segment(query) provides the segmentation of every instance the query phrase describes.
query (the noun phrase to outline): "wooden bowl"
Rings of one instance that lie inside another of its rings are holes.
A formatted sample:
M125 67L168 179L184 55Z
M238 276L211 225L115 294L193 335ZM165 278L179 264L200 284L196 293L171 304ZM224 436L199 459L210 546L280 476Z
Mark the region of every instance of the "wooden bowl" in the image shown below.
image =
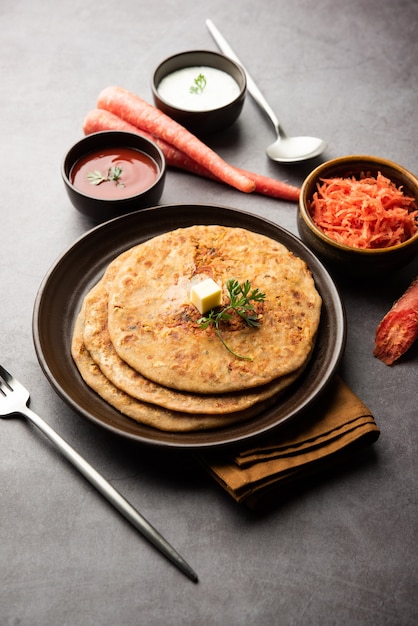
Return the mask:
M358 248L345 245L334 240L325 234L316 224L311 216L310 207L313 196L321 179L337 177L352 177L359 178L364 172L374 177L380 173L389 179L398 187L402 187L404 194L413 197L418 207L418 178L402 166L388 160L372 156L362 156L355 155L337 158L324 163L319 166L311 172L302 184L298 209L297 224L300 237L327 265L348 274L359 276L371 276L396 270L406 265L418 256L418 232L402 243L387 248Z

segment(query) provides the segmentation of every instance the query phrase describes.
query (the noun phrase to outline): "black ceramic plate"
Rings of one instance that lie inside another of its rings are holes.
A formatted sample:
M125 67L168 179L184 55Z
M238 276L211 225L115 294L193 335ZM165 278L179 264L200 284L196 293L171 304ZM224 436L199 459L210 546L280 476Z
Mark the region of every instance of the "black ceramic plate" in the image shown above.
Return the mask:
M298 238L271 222L248 213L220 206L170 205L135 212L107 222L91 230L75 242L55 263L42 282L35 301L33 319L33 337L38 360L48 380L63 400L79 414L115 433L143 443L180 448L205 448L237 443L258 436L287 423L301 414L326 388L337 368L345 347L346 325L344 310L335 285L321 263ZM73 326L84 296L102 275L108 264L123 251L156 235L181 227L188 227L196 224L217 224L243 227L276 239L306 261L312 272L323 303L320 327L313 356L302 377L271 407L256 418L229 427L211 431L187 433L168 433L144 426L123 415L106 403L83 382L72 359L70 350Z

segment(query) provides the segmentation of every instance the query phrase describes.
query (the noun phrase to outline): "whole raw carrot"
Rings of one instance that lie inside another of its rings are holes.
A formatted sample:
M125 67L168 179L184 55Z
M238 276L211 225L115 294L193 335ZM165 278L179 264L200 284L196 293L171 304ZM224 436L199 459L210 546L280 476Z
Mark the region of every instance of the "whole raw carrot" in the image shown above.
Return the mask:
M148 132L157 137L166 141L183 152L195 161L210 171L218 178L241 191L248 193L254 191L255 185L253 181L239 172L232 166L226 163L222 158L186 129L161 111L138 96L123 88L115 86L111 86L104 89L99 95L97 105L98 109L104 109L114 113L126 121Z
M83 123L83 130L86 135L105 130L118 130L136 133L149 139L158 145L162 151L165 157L168 166L183 170L204 177L216 180L220 180L206 169L194 161L188 156L165 141L144 130L140 129L132 124L123 120L118 116L110 112L103 109L92 109L86 116Z
M157 143L163 152L168 166L183 170L200 176L222 182L208 170L197 163L185 154L165 141L123 120L118 116L110 112L103 109L93 109L86 115L83 125L83 130L85 134L106 130L123 130L136 133L146 137ZM297 201L300 193L300 189L287 183L265 176L260 175L240 168L239 171L255 182L255 192L264 195L275 198L293 201Z
M390 310L385 316L377 327L375 340L374 355L386 364L391 365L407 351L418 337L418 278L417 276L405 292L394 304Z
M251 172L238 168L236 169L245 174L255 182L255 192L267 196L275 198L297 202L300 195L300 189L297 187L276 179Z

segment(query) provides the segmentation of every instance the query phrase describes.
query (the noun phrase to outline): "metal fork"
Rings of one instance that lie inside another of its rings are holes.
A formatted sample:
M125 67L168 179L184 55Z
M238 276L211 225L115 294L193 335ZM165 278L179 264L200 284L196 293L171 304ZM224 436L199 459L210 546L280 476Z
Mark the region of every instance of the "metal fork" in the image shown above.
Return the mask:
M28 407L30 396L29 392L10 374L0 365L0 417L8 417L19 414L24 416L44 433L47 437L61 452L98 490L116 509L130 521L137 530L141 533L188 577L194 582L198 582L197 574L183 558L146 519L98 472L39 416Z

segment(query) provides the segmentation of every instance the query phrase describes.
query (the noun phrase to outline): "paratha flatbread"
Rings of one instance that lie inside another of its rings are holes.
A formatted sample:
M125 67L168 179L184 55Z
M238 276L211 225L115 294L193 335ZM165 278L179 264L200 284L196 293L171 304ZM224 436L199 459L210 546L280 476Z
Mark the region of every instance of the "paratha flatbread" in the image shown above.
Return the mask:
M321 301L307 264L277 241L246 229L212 225L200 225L168 232L143 243L122 263L109 292L108 327L112 343L120 358L145 377L163 386L194 393L209 394L230 393L264 385L296 371L304 366L312 351L320 319ZM226 350L211 327L204 331L197 323L200 314L190 302L190 288L192 283L210 277L223 287L223 303L228 301L225 284L231 277L242 283L247 280L266 295L262 311L262 322L259 328L251 328L242 323L223 323L222 332L226 342L234 352L251 357L252 361L240 359Z
M217 429L247 420L266 409L272 401L271 399L261 403L247 410L226 415L193 415L172 411L136 400L113 385L103 374L86 349L83 339L83 331L85 311L83 305L77 317L73 333L71 349L72 356L83 380L88 386L108 403L123 414L142 424L164 431L175 432L187 432Z
M108 292L121 265L136 248L120 255L110 263L102 279L90 291L86 296L84 302L85 316L83 334L84 343L90 355L110 382L123 391L136 399L161 406L176 411L201 414L221 414L232 413L244 410L261 401L277 395L291 384L301 374L299 370L263 386L241 393L206 395L187 393L168 388L151 381L140 374L120 358L116 352L111 341L107 324L108 302Z

